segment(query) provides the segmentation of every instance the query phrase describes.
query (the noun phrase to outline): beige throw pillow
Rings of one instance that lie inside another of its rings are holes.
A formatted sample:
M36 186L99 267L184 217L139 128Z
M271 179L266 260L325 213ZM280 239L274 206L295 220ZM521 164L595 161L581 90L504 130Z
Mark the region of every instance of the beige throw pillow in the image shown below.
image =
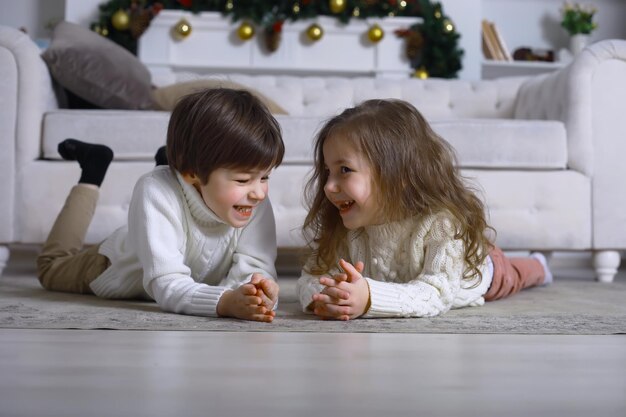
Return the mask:
M184 96L201 90L215 88L227 88L239 90L246 90L256 97L268 107L269 111L273 114L284 115L288 114L288 112L271 99L267 97L255 90L240 84L231 81L218 79L199 79L195 80L177 83L163 87L157 88L153 90L153 98L156 105L160 110L171 111L179 100Z

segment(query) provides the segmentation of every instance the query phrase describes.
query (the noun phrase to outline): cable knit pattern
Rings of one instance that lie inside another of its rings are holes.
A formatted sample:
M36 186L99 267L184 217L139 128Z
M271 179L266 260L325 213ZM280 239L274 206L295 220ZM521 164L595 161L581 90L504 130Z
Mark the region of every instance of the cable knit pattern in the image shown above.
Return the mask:
M96 295L109 298L150 298L155 300L163 310L192 315L215 316L218 302L224 291L235 288L250 280L252 274L258 272L269 278L277 278L275 269L276 247L275 224L270 202L267 198L254 211L252 218L244 228L235 228L223 222L208 208L195 188L185 182L178 173L174 174L168 167L159 167L140 178L135 187L129 210L128 226L120 228L102 243L99 251L110 259L112 265L92 283L91 287Z
M475 282L462 281L464 267L464 249L462 241L454 238L455 228L449 216L443 213L420 218L415 217L396 222L353 231L348 234L348 255L346 259L353 263L362 260L365 264L363 275L367 280L370 288L371 306L364 317L430 317L444 313L452 308L484 304L483 297L492 281L486 262L481 268L484 277L478 286L471 288ZM303 272L298 283L298 291L301 303L305 311L312 299L312 295L324 288L318 283L319 277Z

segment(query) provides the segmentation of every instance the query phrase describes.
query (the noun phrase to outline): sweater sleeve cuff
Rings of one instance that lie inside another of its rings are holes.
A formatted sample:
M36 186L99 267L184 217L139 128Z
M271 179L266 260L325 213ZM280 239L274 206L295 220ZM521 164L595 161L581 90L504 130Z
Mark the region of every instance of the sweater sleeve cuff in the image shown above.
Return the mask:
M308 309L307 308L312 301L313 295L321 292L324 288L324 286L318 283L315 279L310 278L308 279L303 279L298 283L298 287L299 298L302 308L303 312L308 313L313 313Z
M400 292L393 286L388 283L382 282L369 278L365 278L369 286L371 306L363 317L367 318L382 317L394 317L403 316L402 312L400 298Z
M193 315L204 316L217 316L217 306L220 299L224 292L229 290L225 287L210 286L206 285L196 290L191 299L190 311L189 313Z

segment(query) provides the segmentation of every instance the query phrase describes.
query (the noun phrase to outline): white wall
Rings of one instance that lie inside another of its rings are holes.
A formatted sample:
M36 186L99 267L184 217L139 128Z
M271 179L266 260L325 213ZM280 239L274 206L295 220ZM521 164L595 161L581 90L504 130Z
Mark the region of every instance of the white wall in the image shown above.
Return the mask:
M480 78L481 74L481 68L482 52L481 47L480 24L482 17L482 4L483 0L439 0L442 5L444 13L452 20L456 27L456 31L460 34L459 46L464 50L463 63L463 67L458 75L460 79L476 80Z
M105 0L65 0L65 20L79 24L87 27L94 21L98 20L98 5L105 2Z
M16 28L25 28L28 34L34 39L44 39L50 37L50 29L59 21L63 20L65 7L64 0L0 0L0 25L10 26Z

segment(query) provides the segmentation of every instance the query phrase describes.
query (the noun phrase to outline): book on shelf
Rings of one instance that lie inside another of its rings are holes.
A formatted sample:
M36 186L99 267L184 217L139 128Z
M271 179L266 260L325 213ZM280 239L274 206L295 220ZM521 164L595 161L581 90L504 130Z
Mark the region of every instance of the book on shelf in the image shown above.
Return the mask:
M512 61L512 57L500 33L492 22L484 19L481 24L482 28L482 37L483 53L487 59L502 61Z
M482 37L483 51L485 58L496 61L500 61L502 59L500 55L499 50L494 37L491 31L491 27L486 19L481 22L482 28Z
M500 50L506 61L512 61L513 59L511 54L500 32L497 28L494 22L489 22L490 27L497 41Z
M488 21L484 20L481 22L482 34L482 45L483 53L486 59L493 60L499 60L496 47L492 38L490 35L490 30Z

